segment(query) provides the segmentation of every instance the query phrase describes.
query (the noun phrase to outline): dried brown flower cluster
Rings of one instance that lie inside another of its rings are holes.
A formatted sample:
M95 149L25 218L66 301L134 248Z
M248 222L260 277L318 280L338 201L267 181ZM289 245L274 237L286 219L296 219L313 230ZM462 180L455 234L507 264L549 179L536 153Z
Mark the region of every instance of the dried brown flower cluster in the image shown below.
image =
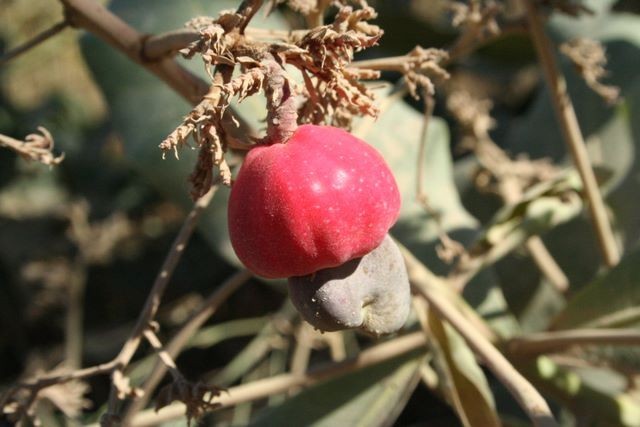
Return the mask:
M28 160L35 161L51 166L58 165L64 158L64 154L57 156L53 154L54 144L54 139L48 130L43 127L38 127L39 134L31 134L26 137L24 142L4 135L0 135L0 147L6 147L13 150L22 157Z
M403 73L406 79L408 89L412 96L417 99L419 95L418 89L423 87L429 97L435 95L435 87L432 79L445 80L450 77L448 72L440 65L450 58L448 54L445 50L431 48L425 49L420 46L416 46L407 56L409 60L403 63Z
M501 11L501 6L496 2L492 0L483 1L477 0L473 0L467 3L456 1L450 2L449 7L453 14L452 21L452 25L456 27L474 27L478 29L482 37L499 33L499 27L496 18Z
M347 6L341 8L332 24L312 29L293 45L298 49L292 49L286 60L301 70L305 82L303 94L306 99L300 110L300 121L306 123L325 123L349 128L353 116L366 115L375 116L377 113L372 94L359 80L379 78L379 73L372 70L348 68L355 52L374 46L382 35L382 29L367 22L376 17L376 12L366 5L363 9L355 10Z
M589 87L603 98L607 103L612 104L618 101L620 90L618 87L601 83L601 79L606 76L607 72L605 68L607 61L605 49L600 42L594 40L582 38L577 38L564 43L560 47L560 51L568 57L572 62Z
M364 2L359 10L348 6L341 6L332 23L308 30L288 33L282 41L270 42L244 34L244 15L237 13L222 13L217 19L198 17L186 25L199 33L199 38L180 52L187 58L200 55L213 82L209 94L159 146L164 152L177 151L191 139L200 150L197 164L190 178L193 198L201 197L210 187L213 181L212 167L217 167L220 179L225 186L231 184L231 172L224 155L228 147L222 122L223 115L230 114L228 107L235 96L239 102L262 91L267 99L267 136L256 142L261 143L284 142L299 123L331 124L348 128L354 116L377 114L372 93L360 80L379 78L379 71L349 67L355 52L376 45L383 31L368 22L376 17L376 12ZM411 80L414 88L422 78L418 71L419 65L432 51L416 51L416 62L408 70L415 78ZM221 80L215 76L214 67L226 67L228 77L237 65L241 73L233 79ZM301 77L292 76L285 68L288 63L299 70Z
M447 107L460 126L462 133L462 145L475 153L481 166L476 174L475 183L482 190L501 194L501 185L506 181L516 184L521 191L537 183L552 179L558 172L549 159L532 160L524 156L513 159L499 147L495 143L488 132L495 126L495 121L489 113L493 105L490 99L479 99L472 97L468 92L457 91L448 95Z

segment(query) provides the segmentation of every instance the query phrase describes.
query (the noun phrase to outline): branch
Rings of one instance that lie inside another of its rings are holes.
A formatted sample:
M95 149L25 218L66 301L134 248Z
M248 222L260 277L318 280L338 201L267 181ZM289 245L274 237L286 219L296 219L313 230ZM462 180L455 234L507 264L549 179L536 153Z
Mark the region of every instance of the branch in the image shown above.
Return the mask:
M534 235L525 241L525 246L539 270L546 276L549 281L559 292L563 293L567 291L569 287L569 280L548 250L541 237ZM517 204L523 198L523 191L516 177L508 175L503 177L498 190L505 204Z
M154 331L148 328L143 332L143 335L147 341L155 351L158 357L165 367L165 368L169 370L174 381L186 381L181 373L177 367L172 357L164 348L160 340Z
M526 378L520 374L502 354L485 338L478 331L447 298L443 296L439 289L430 282L431 273L405 248L399 245L404 255L410 279L418 291L429 303L431 308L437 311L443 320L449 322L466 341L469 346L484 363L507 388L527 414L535 426L547 427L556 426L557 424L545 400Z
M172 59L166 59L159 61L147 62L142 54L145 36L130 26L99 3L91 0L60 0L64 7L67 21L70 25L87 30L113 47L122 52L135 62L141 65L165 82L178 93L191 103L196 104L208 90L209 84L192 73Z
M506 205L498 211L490 223L485 226L482 233L470 247L467 256L460 259L453 270L449 273L448 281L455 289L463 289L467 282L484 268L494 263L516 248L520 246L533 235L542 233L547 230L572 218L582 210L582 200L578 194L582 190L576 171L571 171L560 175L549 181L541 182L530 188L523 196L517 204Z
M598 240L606 265L611 267L619 263L620 255L607 214L603 199L598 187L594 172L591 166L586 147L572 103L567 91L566 82L557 64L552 43L545 34L541 16L535 3L531 0L522 0L527 11L526 16L528 21L530 33L540 61L543 67L545 77L550 90L558 121L565 140L569 147L583 183L586 197Z
M208 193L196 201L193 208L187 217L174 241L170 250L165 259L147 299L143 309L132 332L115 359L117 366L112 375L113 379L109 403L107 411L107 417L115 414L115 406L118 401L115 397L117 392L115 382L115 378L121 374L139 347L142 335L156 315L162 296L177 265L195 228L200 216L209 204L218 187L212 187Z
M419 331L386 342L375 346L362 352L357 356L344 361L308 371L304 375L284 374L260 380L230 388L218 398L219 407L227 407L264 398L276 394L284 393L293 388L302 387L308 387L320 381L326 381L385 361L423 347L425 343L425 337L423 332ZM142 427L155 425L178 418L184 414L185 407L181 402L166 407L157 412L153 410L147 410L135 416L130 426Z
M56 35L69 26L69 24L65 19L37 35L32 39L17 47L3 54L0 58L0 66L4 66L10 61L47 40Z
M145 40L142 50L141 55L149 61L159 60L168 56L174 55L182 49L199 40L201 36L200 32L194 29L187 28L167 32L157 35L152 35Z
M640 345L640 332L635 330L621 329L579 329L575 330L536 333L512 339L506 343L505 347L508 353L517 357L526 356L530 357L561 350L571 346L598 345L624 345L635 346Z
M222 284L201 304L200 309L195 312L184 324L168 343L165 347L166 353L173 359L177 358L186 344L200 327L211 317L228 297L243 284L252 277L251 273L245 270L236 273ZM167 371L167 366L158 360L142 386L143 395L131 403L123 417L123 424L127 425L135 414L144 408Z

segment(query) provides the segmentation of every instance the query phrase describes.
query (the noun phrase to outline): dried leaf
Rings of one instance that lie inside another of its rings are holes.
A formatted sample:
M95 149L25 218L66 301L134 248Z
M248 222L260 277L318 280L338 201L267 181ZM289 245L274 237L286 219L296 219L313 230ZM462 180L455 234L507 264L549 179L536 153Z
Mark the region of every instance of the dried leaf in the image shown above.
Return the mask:
M193 419L199 419L207 412L219 407L219 403L213 402L214 398L220 395L223 389L212 385L208 385L200 382L196 383L192 383L184 381L177 381L167 385L160 390L156 399L155 411L157 411L175 401L179 401L185 404L186 408L186 415L189 425Z
M91 401L83 396L88 392L90 387L87 383L79 381L73 381L51 386L41 390L38 394L38 399L46 399L63 412L68 418L74 418L80 414L82 410L91 407Z
M605 85L599 81L606 76L607 72L605 68L607 61L605 49L599 41L583 38L577 38L564 43L560 47L560 51L568 57L572 62L589 87L595 92L599 94L607 103L612 104L616 103L619 99L620 90L617 86Z

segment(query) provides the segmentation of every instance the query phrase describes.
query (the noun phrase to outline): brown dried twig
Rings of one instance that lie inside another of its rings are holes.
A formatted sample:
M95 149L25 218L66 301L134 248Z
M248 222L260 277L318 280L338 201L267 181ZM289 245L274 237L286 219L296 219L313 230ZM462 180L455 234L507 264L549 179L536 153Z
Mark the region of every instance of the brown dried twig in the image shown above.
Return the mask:
M429 280L433 275L405 248L401 246L411 282L419 293L428 301L430 308L438 312L442 319L447 321L465 340L469 346L482 361L507 388L522 408L527 414L535 426L558 426L545 400L526 378L520 374L506 358L485 338L478 331L442 293L439 288L433 285Z
M12 60L30 50L66 29L70 25L66 20L62 20L51 27L43 31L25 43L6 52L0 57L0 66L3 66Z
M164 347L164 351L174 360L180 353L187 342L193 335L217 310L228 297L248 280L253 275L249 272L245 270L236 273L223 283L203 301L200 307L184 324L180 329ZM123 424L127 425L135 414L144 408L144 407L151 397L153 392L165 374L168 368L166 364L158 361L147 378L145 382L141 387L143 394L138 398L134 399L123 417Z
M350 372L371 366L401 355L424 347L425 341L424 335L421 331L412 333L372 347L363 351L356 357L347 359L343 361L312 369L301 375L287 373L229 388L226 392L219 396L217 403L222 407L232 406L241 403L260 399L300 387L308 387L321 381L332 379ZM137 427L154 425L175 419L184 414L185 406L179 403L170 405L157 412L150 410L143 411L133 418L131 425Z
M112 373L112 387L107 411L104 417L107 421L111 417L117 417L116 405L122 395L118 389L116 379L123 376L124 368L128 365L139 346L142 335L156 315L163 294L189 240L200 216L208 205L216 191L214 186L209 192L195 202L192 210L189 214L175 239L170 251L165 259L134 328L121 350L114 360L116 361L115 368Z
M185 403L185 412L188 424L194 419L198 419L205 413L220 406L217 402L213 402L214 398L220 395L222 389L201 383L190 383L182 374L177 367L173 359L164 348L160 340L154 331L155 327L151 326L142 333L146 340L156 352L160 361L167 367L173 378L173 382L160 390L156 403L156 411L168 405L177 400Z
M351 6L341 7L332 23L311 29L298 40L292 40L293 47L277 54L287 62L300 69L305 82L303 92L306 99L299 111L299 121L303 123L325 123L348 128L354 116L364 115L376 116L378 111L373 101L373 93L359 81L379 78L379 72L372 70L360 70L349 67L354 53L376 45L383 33L379 27L368 22L376 17L376 11L363 2L363 8L354 10Z
M542 354L560 351L573 346L604 345L611 345L634 346L640 345L640 334L637 330L623 329L579 329L575 330L543 332L524 335L520 337L514 338L505 343L506 350L511 354L517 357L533 357Z
M497 36L500 32L500 28L496 19L501 10L500 4L492 0L484 1L476 0L472 0L467 3L456 1L449 2L450 9L453 13L452 24L456 27L461 27L463 31L452 47L449 50L449 54L453 59L465 55L474 50L482 43Z
M64 154L57 156L53 155L54 140L49 131L43 127L38 127L39 134L30 134L22 141L0 134L0 147L5 147L14 151L27 160L36 161L46 165L52 166L57 165L62 162L64 158Z
M619 262L620 254L608 216L606 208L596 180L586 148L585 142L570 98L567 92L566 82L557 64L552 43L545 33L541 15L538 6L531 0L522 0L525 7L531 36L544 72L545 79L550 89L553 104L560 127L565 140L568 145L584 186L584 190L592 220L606 266L612 267Z
M64 8L66 18L70 25L87 30L108 43L113 47L127 55L133 61L141 65L164 81L172 88L186 99L194 104L198 103L207 90L209 85L173 60L153 61L146 61L142 55L145 36L134 29L99 3L91 0L60 0Z

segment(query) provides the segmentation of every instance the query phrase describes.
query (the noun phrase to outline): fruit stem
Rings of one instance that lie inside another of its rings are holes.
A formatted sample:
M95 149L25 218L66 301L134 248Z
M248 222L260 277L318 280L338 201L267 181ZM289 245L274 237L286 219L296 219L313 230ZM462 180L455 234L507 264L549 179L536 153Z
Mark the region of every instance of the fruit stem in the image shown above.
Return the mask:
M265 91L267 102L267 135L260 143L268 145L278 143L285 143L290 138L297 128L297 118L298 116L292 89L289 79L284 69L275 59L271 54L265 54L265 58L264 62L268 70L265 85Z

